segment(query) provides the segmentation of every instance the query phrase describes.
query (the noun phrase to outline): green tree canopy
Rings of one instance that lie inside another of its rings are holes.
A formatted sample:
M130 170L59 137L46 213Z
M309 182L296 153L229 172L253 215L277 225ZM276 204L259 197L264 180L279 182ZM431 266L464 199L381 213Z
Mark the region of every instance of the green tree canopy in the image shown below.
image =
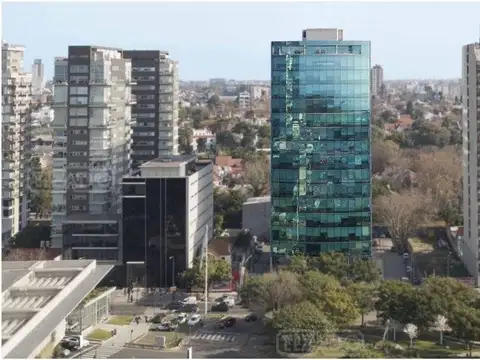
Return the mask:
M357 308L360 313L362 318L361 321L363 327L364 324L364 316L375 309L376 293L377 289L377 285L370 283L352 283L347 287L347 291L350 295L354 301Z
M475 341L480 341L480 310L472 308L465 307L461 307L456 309L447 316L448 320L448 324L452 331L455 336L463 340L468 347L471 358L473 346Z

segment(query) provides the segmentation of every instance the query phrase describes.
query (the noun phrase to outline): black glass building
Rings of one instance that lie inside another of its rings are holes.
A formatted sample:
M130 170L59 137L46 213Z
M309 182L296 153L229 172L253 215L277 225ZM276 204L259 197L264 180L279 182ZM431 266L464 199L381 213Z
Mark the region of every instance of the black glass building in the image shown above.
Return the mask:
M304 41L271 42L271 55L271 190L272 204L271 229L272 253L289 255L294 252L313 254L328 251L340 251L350 254L370 256L371 250L371 156L370 133L371 116L370 89L370 43L366 41L346 41L329 37L323 41L323 35L312 30L311 41L304 30Z
M209 161L200 161L189 155L169 156L170 161L160 158L140 165L141 173L139 177L127 177L123 179L122 230L122 258L126 268L124 272L129 273L129 264L135 265L137 276L146 282L147 286L167 287L173 285L175 278L192 264L194 257L198 255L204 243L205 225L209 226L210 236L213 228L213 164Z

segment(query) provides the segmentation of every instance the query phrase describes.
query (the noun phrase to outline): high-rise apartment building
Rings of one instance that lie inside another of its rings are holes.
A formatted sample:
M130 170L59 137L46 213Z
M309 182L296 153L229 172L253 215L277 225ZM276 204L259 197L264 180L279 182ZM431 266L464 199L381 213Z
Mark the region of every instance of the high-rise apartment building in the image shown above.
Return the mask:
M135 102L131 92L131 61L123 58L121 50L94 46L69 46L68 57L55 59L54 128L52 231L52 247L62 247L66 257L77 258L87 258L120 262L119 222L121 215L121 187L122 177L130 173L131 117L131 104Z
M7 43L2 41L2 245L6 245L11 237L24 228L28 221L28 197L29 163L30 137L29 124L28 120L31 102L31 74L23 72L24 64L24 47Z
M145 162L164 155L178 155L178 127L179 105L179 80L177 62L171 59L168 52L141 50L123 51L123 57L132 60L132 78L137 84L132 87L132 93L137 97L137 103L132 109L132 118L134 119L132 139L132 164L134 169Z
M380 95L384 79L384 74L383 67L379 65L374 65L371 70L371 94L375 96L379 96Z
M463 46L462 57L462 84L463 114L462 124L463 132L463 206L464 228L464 241L458 246L465 265L474 278L477 285L479 284L479 207L480 203L479 198L479 192L480 188L479 181L480 158L479 139L480 128L479 124L480 118L480 42Z
M176 156L163 156L140 165L141 173L137 176L123 178L123 220L122 227L123 261L127 268L122 274L128 274L129 263L136 264L142 263L147 285L165 287L172 285L172 275L180 273L192 266L194 258L200 254L203 243L207 224L209 240L213 233L213 163L208 160L198 160L194 155L178 155Z
M343 41L343 31L336 29L312 29L303 31L303 40L272 42L271 75L271 119L272 124L271 183L272 212L271 217L271 244L273 253L279 256L299 252L311 254L328 251L340 251L352 255L371 256L371 220L370 83L370 41Z
M32 88L33 92L37 93L41 93L42 89L43 89L45 84L44 79L44 64L43 64L41 59L35 59L33 64L32 67Z

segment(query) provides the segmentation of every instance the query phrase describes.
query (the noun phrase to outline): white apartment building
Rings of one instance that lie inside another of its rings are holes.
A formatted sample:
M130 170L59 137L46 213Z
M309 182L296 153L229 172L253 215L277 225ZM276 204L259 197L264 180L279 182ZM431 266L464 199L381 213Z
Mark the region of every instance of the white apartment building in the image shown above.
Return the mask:
M464 243L459 245L459 251L463 261L467 268L474 278L476 285L479 286L479 204L479 193L480 189L479 182L480 152L479 154L480 110L480 44L476 43L463 46L462 55L462 84L463 110L462 129L463 127L463 204L464 226Z
M243 91L245 92L240 92L238 96L239 106L240 109L249 109L251 105L251 97L249 92L247 91Z
M28 221L28 201L27 196L29 173L28 161L29 141L29 114L31 102L31 74L23 72L24 62L24 46L14 45L2 42L2 245L7 243L9 239L26 226Z
M384 74L383 67L380 65L374 65L371 70L371 95L375 96L379 96L384 79Z
M91 46L69 46L69 57L55 59L54 123L53 168L52 247L62 247L65 255L74 259L83 258L119 262L119 232L118 223L121 213L121 186L122 176L130 174L131 116L131 106L135 101L131 94L131 61L123 58L121 50Z
M266 86L255 85L251 85L253 86L250 86L250 93L251 99L255 100L259 100L263 98L261 97L268 98L270 93L270 88Z

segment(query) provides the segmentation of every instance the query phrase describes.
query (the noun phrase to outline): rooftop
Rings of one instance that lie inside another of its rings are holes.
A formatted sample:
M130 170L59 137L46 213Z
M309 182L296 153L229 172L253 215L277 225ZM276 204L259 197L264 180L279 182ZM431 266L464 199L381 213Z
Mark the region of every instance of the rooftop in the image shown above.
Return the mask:
M35 355L34 353L43 341L75 308L83 299L103 278L111 269L113 265L97 265L96 260L60 260L56 261L2 261L2 339L3 357L10 358L28 358Z
M177 167L182 164L197 160L195 155L172 155L170 156L162 156L144 163L139 168L156 167Z
M245 201L244 205L249 204L257 203L261 203L270 202L271 201L270 196L264 196L262 197L256 197L250 198Z

